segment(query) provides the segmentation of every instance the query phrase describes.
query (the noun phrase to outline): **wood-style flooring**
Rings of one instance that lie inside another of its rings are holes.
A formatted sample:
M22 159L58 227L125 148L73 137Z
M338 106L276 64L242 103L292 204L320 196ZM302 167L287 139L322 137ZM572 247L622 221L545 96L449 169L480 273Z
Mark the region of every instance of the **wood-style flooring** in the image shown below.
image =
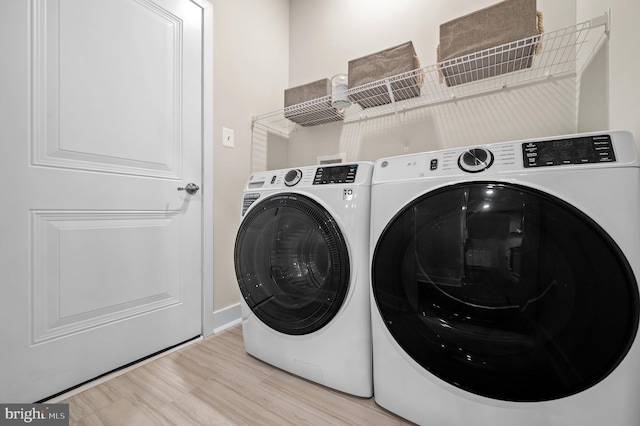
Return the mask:
M351 396L302 379L256 359L246 353L243 345L241 325L201 340L132 369L58 402L69 403L71 425L264 425L411 425L407 421L377 406L373 400Z

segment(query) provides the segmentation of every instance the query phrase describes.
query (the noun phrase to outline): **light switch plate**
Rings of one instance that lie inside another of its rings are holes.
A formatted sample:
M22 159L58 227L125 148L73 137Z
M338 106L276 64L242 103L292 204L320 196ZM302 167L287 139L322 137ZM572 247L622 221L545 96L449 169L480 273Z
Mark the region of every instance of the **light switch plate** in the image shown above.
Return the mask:
M222 142L224 147L234 148L234 130L223 127L223 133L222 138L223 136Z

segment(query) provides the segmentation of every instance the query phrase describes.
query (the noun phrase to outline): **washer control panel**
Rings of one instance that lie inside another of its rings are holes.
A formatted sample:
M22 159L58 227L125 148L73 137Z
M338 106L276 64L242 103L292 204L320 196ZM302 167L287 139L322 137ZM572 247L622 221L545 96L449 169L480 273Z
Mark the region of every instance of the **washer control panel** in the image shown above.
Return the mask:
M522 143L523 164L525 168L593 163L611 162L615 162L616 159L610 135L601 135L597 136L590 136L544 141L528 142Z
M355 179L358 166L357 164L346 165L323 167L318 167L314 178L313 185L330 184L334 184L351 183L355 182Z
M488 168L493 164L494 156L492 152L485 148L470 148L463 152L458 159L458 166L464 171L471 173L475 173L480 172Z

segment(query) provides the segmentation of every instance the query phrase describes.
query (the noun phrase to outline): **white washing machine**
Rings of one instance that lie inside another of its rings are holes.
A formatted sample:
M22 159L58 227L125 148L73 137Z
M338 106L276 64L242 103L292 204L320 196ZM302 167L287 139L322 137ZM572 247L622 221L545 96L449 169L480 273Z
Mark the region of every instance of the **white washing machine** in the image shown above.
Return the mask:
M640 344L637 334L639 315L638 278L640 274L640 166L632 136L625 132L602 132L504 143L387 158L376 162L372 187L371 279L375 401L383 407L418 424L491 426L588 425L640 426Z
M370 191L373 163L359 162L350 164L315 166L255 173L250 176L244 190L242 220L235 244L235 270L242 297L242 323L245 347L248 353L283 370L346 393L363 397L372 397L372 355L369 288L369 241Z

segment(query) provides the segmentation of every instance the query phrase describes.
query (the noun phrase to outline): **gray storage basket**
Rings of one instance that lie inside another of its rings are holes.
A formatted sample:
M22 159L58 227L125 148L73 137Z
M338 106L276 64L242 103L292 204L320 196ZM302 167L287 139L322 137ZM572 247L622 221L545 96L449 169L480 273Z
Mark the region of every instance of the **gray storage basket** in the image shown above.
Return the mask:
M311 126L330 122L343 120L343 111L331 107L331 81L328 79L323 79L303 85L284 90L284 117L303 126Z
M408 79L404 78L390 81L390 86L395 101L420 96L422 77L419 61L411 41L399 45L364 57L348 61L348 81L350 89L366 85L384 79L416 70L416 77ZM381 85L369 88L365 87L352 93L351 97L352 101L357 102L362 108L366 108L391 103L388 89Z
M531 67L533 56L540 47L537 36L542 33L542 14L536 11L536 0L506 0L501 2L445 23L440 26L440 41L438 52L441 72L447 85L453 86Z

